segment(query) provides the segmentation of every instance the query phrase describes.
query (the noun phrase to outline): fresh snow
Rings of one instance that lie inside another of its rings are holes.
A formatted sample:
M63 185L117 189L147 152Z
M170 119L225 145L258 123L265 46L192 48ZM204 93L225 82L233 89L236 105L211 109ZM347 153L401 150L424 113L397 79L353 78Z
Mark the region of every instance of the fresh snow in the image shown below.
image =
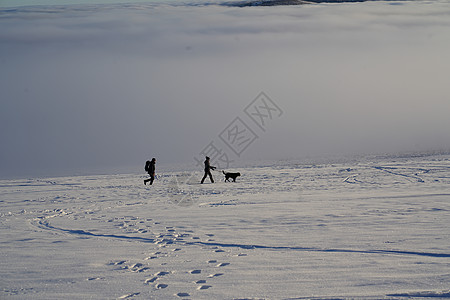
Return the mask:
M143 185L144 174L127 174L10 180L0 180L0 299L294 299L305 298L328 299L411 299L450 298L450 155L435 156L373 157L336 163L305 163L288 161L235 169L243 175L234 183L223 182L223 175L218 172L213 173L217 183L198 184L203 173L181 170L162 172L152 187Z

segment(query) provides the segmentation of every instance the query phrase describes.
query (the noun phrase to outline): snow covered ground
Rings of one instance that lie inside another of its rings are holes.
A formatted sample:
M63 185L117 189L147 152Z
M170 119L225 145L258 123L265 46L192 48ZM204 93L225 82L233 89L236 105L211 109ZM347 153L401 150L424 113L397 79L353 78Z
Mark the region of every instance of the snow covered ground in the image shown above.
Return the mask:
M230 5L241 1L165 0L135 4L65 5L92 1L56 1L58 6L7 7L0 9L0 178L9 178L0 182L0 299L389 299L450 298L450 155L372 156L314 161L261 162L234 168L242 174L235 183L223 182L223 174L215 172L216 183L199 184L203 172L181 167L170 169L162 164L192 161L209 142L216 141L231 120L237 120L259 92L267 92L285 113L266 128L253 127L258 138L239 159L254 158L263 159L318 155L325 153L392 153L450 148L450 111L448 75L450 68L450 6L448 1L371 1L363 3L240 8ZM154 156L158 159L158 177L153 186L143 186L143 164L136 169L136 163ZM135 174L73 176L127 169L130 165ZM0 6L35 4L39 1L0 1ZM123 1L99 0L92 3L115 3ZM47 178L56 174L72 176Z
M214 172L216 183L198 184L202 172L175 171L159 172L160 178L151 186L143 186L143 174L127 174L10 180L0 180L0 299L11 299L281 299L304 298L333 299L348 298L393 299L450 298L450 155L435 156L369 157L335 163L305 163L290 161L263 164L235 170L242 173L235 183L223 182L223 175Z

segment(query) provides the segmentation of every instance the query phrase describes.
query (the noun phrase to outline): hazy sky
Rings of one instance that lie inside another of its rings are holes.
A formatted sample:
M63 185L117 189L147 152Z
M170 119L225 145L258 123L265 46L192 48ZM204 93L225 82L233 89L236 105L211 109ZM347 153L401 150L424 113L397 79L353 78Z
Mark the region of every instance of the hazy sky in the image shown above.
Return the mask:
M450 3L434 1L389 2L254 8L204 7L159 5L111 6L66 6L35 9L0 10L0 177L27 176L121 171L125 168L141 170L146 159L157 156L158 163L190 162L213 140L238 116L252 126L242 110L263 90L283 111L282 116L273 119L264 131L253 127L259 138L242 153L241 160L294 158L316 153L333 153L418 151L450 148L450 86L448 82L450 66Z
M74 5L83 4L100 4L123 3L142 3L159 2L157 3L167 2L178 1L176 0L0 0L0 7L14 7L25 6L48 5L71 5L76 4Z

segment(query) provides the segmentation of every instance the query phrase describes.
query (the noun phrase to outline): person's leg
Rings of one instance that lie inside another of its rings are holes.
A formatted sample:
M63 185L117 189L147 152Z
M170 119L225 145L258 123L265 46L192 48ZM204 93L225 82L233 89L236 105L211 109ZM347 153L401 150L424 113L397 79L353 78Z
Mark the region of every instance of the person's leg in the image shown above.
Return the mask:
M146 185L148 181L149 182L150 180L150 185L152 185L154 179L154 175L149 174L150 176L150 178L149 179L145 179L144 181L144 185Z
M152 185L155 177L154 175L149 175L151 176L150 179L150 185Z
M206 171L201 181L202 185L204 183L204 179L205 180L207 176L207 172Z
M210 171L208 171L208 174L212 183L214 183L214 181L212 175Z

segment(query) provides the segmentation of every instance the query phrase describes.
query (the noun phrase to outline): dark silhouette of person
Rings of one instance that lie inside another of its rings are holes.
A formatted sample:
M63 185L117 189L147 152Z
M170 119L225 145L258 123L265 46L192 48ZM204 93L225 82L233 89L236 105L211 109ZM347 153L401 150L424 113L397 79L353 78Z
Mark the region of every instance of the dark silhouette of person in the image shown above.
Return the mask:
M156 159L154 158L153 157L151 161L147 161L145 167L145 171L147 171L150 176L150 178L144 180L144 185L146 185L149 181L151 186L153 182L155 177L155 167Z
M204 169L205 173L201 181L201 185L202 184L208 175L212 183L214 183L213 176L212 178L211 170L215 170L216 169L215 167L210 165L210 158L206 156L206 158L204 162L205 167Z

